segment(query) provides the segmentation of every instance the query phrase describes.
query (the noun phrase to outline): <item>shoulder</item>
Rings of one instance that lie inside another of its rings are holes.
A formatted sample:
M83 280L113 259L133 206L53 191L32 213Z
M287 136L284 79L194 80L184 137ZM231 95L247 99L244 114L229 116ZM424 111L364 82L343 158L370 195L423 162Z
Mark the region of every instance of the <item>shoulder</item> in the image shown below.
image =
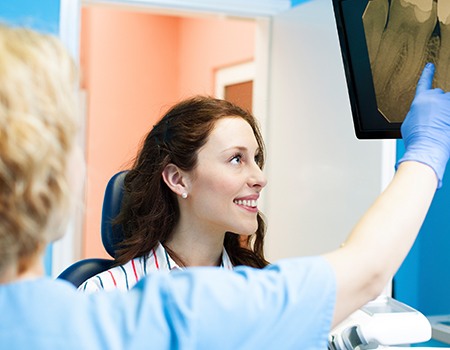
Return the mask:
M132 293L99 293L88 295L77 292L73 285L68 282L57 279L44 278L36 280L24 281L0 286L0 300L7 300L7 303L2 303L2 317L0 317L0 348L13 349L128 349L132 343L134 348L145 349L151 341L153 347L157 349L170 349L169 339L173 339L166 324L165 318L155 317L155 312L161 312L163 306L155 311L154 299ZM131 332L124 330L123 324L128 324L132 319L137 331ZM23 333L23 329L27 329L27 336L17 336ZM105 338L105 334L112 335Z
M262 269L245 266L238 266L234 270L200 267L177 271L167 275L155 274L154 278L143 280L135 290L160 287L159 291L163 298L159 302L167 315L181 315L184 322L196 323L196 329L207 329L212 330L198 339L197 348L210 348L213 343L220 339L221 348L227 349L238 348L245 339L246 348L279 348L281 338L286 348L313 349L323 349L327 347L328 334L331 329L336 297L336 284L333 270L328 262L322 257L284 259ZM257 323L261 337L248 337L254 330ZM196 315L186 313L182 310L196 310ZM185 309L181 303L189 304L189 308ZM279 337L272 337L275 329ZM240 322L235 322L238 315ZM225 336L233 333L234 337ZM204 317L198 318L198 313Z
M130 270L133 270L134 261L130 261L127 263L122 265L116 266L91 277L78 287L78 291L79 290L86 293L93 293L102 290L107 291L119 289L120 290L127 290L131 288L129 274Z
M163 270L169 270L167 256L164 249L160 243L158 246L151 250L149 254L146 256L137 257L122 265L117 266L93 276L84 282L78 289L86 293L94 293L101 290L108 291L115 290L117 289L126 291L130 289L148 273L162 269Z

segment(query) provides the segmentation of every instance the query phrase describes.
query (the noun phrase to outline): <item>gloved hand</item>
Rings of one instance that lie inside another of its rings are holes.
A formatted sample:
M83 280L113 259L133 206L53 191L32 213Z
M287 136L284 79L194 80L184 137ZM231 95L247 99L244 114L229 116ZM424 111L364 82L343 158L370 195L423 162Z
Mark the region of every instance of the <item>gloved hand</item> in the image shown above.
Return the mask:
M398 161L397 166L402 162L407 161L415 161L423 163L429 166L435 171L438 181L438 188L442 187L442 180L447 162L450 155L450 93L445 93L440 88L432 89L432 84L435 68L433 64L427 63L418 82L415 96L410 109L401 127L401 132L404 142L406 150L404 156Z

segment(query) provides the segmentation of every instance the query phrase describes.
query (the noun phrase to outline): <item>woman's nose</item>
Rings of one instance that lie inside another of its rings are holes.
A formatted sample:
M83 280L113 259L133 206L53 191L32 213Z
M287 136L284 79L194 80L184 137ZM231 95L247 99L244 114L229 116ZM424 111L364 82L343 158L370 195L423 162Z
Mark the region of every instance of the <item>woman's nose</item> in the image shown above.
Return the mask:
M260 167L256 164L254 164L251 171L251 175L249 178L249 183L250 187L260 187L261 189L265 187L267 183L267 179Z

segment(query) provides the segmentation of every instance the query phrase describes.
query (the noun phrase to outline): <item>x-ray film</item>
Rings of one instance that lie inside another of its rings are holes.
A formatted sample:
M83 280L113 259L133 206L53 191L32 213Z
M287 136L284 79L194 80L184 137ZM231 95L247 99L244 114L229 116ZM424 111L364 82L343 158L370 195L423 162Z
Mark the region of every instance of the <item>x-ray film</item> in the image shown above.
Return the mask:
M406 115L413 99L417 82L424 66L428 62L432 62L437 66L433 86L449 91L450 85L449 71L450 55L450 0L333 0L334 9L349 93L356 136L361 139L376 138L401 138L400 127Z

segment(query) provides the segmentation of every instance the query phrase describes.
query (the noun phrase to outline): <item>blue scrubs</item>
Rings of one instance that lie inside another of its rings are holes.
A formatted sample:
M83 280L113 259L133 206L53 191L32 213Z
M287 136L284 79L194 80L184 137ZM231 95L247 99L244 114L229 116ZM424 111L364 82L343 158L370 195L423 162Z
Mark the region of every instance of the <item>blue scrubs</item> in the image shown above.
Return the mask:
M309 257L283 260L263 270L239 267L232 271L214 268L192 268L168 274L155 272L143 279L129 292L96 293L91 295L80 293L67 282L45 278L17 282L0 286L0 348L5 349L172 349L287 349L322 350L327 348L327 337L330 330L336 295L336 284L333 269L323 257Z

